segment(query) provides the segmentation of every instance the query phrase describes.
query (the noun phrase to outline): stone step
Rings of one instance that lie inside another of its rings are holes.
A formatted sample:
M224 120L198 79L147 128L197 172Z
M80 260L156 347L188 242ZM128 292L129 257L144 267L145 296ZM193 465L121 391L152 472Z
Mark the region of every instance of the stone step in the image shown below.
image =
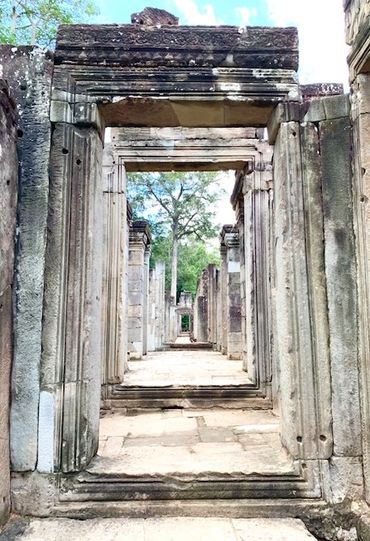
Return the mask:
M39 541L44 538L50 541L75 540L104 541L117 541L121 539L128 541L186 541L190 539L196 541L209 539L213 541L307 541L316 539L307 529L302 521L297 519L241 519L219 518L175 517L171 518L143 518L139 519L119 518L105 518L85 520L55 519L33 519L29 521L19 521L17 538L26 541ZM13 528L17 526L14 522Z
M107 389L103 398L103 409L133 409L137 410L144 409L159 409L182 408L186 409L199 408L223 408L260 409L264 410L272 409L272 401L263 392L252 385L179 385L157 386L136 386L114 385Z

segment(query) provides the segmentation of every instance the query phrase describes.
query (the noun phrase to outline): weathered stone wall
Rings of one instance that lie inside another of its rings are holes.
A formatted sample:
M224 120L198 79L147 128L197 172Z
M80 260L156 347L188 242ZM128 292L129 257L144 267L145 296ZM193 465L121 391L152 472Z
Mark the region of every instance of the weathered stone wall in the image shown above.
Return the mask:
M276 296L274 324L276 363L279 367L280 387L280 406L283 442L293 456L310 460L319 459L325 496L329 501L336 502L356 492L356 497L361 496L361 435L359 397L359 378L357 352L357 296L354 233L353 229L351 156L352 142L348 96L313 100L309 106L279 108L270 127L270 135L276 134L274 156L274 184L275 280ZM340 488L336 483L341 478Z
M350 46L349 62L351 89L351 114L353 126L353 186L354 216L356 239L358 296L359 308L359 350L362 422L362 441L366 499L370 503L370 377L369 373L370 353L370 285L369 281L370 271L370 214L369 210L370 190L370 40L370 0L347 0L344 2L346 17L346 34L347 42Z
M1 162L0 175L0 268L0 527L7 520L10 508L10 471L9 448L9 416L10 394L10 380L12 360L12 339L13 321L12 298L13 291L14 257L16 222L16 212L18 181L18 161L16 145L16 130L17 124L15 104L10 97L8 87L4 80L0 79L0 158Z
M28 47L16 48L9 46L0 46L0 63L3 76L8 82L17 104L19 114L18 133L19 177L19 192L16 267L15 281L14 362L12 374L11 443L11 456L13 469L20 471L34 470L37 465L39 416L43 414L40 404L41 360L41 342L45 257L49 183L48 169L49 165L50 139L49 100L53 62L49 55L43 51Z

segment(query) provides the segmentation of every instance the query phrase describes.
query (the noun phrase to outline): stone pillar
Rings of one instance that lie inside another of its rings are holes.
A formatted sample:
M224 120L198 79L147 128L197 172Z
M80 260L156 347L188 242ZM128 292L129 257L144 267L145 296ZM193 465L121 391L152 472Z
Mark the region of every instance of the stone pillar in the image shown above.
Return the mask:
M128 346L130 353L130 358L135 359L140 359L146 354L148 317L148 287L149 273L148 266L150 250L149 249L151 237L147 222L143 221L134 221L130 230L129 245L128 291Z
M199 342L208 342L209 333L208 332L208 269L204 269L199 280L196 294L194 304L194 338Z
M351 114L354 132L353 137L353 182L354 218L356 237L358 294L359 308L359 355L361 388L362 432L363 457L366 499L370 504L370 374L369 370L370 362L370 216L369 208L370 194L370 76L369 72L370 60L370 14L368 2L360 2L353 0L347 0L345 4L346 16L346 40L350 48L349 61L351 92Z
M127 212L126 189L126 176L123 162L112 153L110 145L105 148L103 160L103 250L102 322L103 326L102 347L102 385L113 384L122 382L125 368L127 353L127 306L125 302L125 293L127 258Z
M46 389L41 392L40 411L39 461L38 468L42 471L53 471L53 451L58 448L55 468L68 472L84 469L97 451L100 410L101 378L101 334L102 240L103 222L101 170L102 142L99 133L94 125L79 127L64 123L55 123L53 132L51 160L48 237L45 277L45 299L43 333L43 373L42 384ZM57 440L57 445L52 444L54 435Z
M0 479L0 528L7 521L10 510L10 482L9 429L10 379L13 353L12 348L13 314L12 297L13 291L14 257L18 179L18 159L16 145L16 120L15 105L9 96L8 89L4 81L0 79L0 146L2 154L2 159L0 171L0 188L1 192L0 205L0 343Z
M242 355L241 315L240 273L240 261L239 238L236 227L223 227L223 238L226 248L226 263L227 267L226 288L226 296L227 330L227 341L226 354L228 359L237 360L241 359Z
M221 326L220 333L221 331L220 342L220 350L222 354L227 355L227 328L228 324L227 311L227 301L226 303L227 295L227 249L225 243L224 244L223 229L220 235L220 302L221 306L220 310L221 314ZM223 226L227 228L233 227L230 225Z
M150 250L150 245L147 245L145 249L144 256L144 293L143 316L143 355L147 355L148 351L148 338L149 316L149 270Z
M208 338L207 340L215 349L217 340L217 270L214 264L210 264L207 268L208 276L208 289L207 293L208 297L208 301L207 305L208 311Z
M361 430L360 426L356 323L357 319L356 276L351 183L351 132L347 97L341 96L313 101L308 107L278 107L269 127L269 132L275 144L274 158L275 240L275 276L276 298L274 325L274 336L280 379L280 405L283 441L293 456L308 459L332 457L328 468L354 471L356 461L361 452Z
M272 148L267 141L259 140L248 164L237 176L232 197L232 204L236 213L239 236L241 259L241 273L240 284L241 296L243 369L247 371L250 379L260 388L269 394L271 383L272 336L271 313L272 296L271 235L273 203L272 188Z

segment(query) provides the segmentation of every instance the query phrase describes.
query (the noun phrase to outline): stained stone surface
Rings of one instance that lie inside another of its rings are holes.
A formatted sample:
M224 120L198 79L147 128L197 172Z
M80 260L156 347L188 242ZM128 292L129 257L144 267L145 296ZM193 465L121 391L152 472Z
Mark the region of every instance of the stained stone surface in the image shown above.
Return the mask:
M244 385L250 383L247 374L242 369L242 361L230 361L217 352L206 350L194 351L181 351L149 352L147 360L129 362L129 370L125 375L123 386L161 386L166 387L172 385Z
M42 520L32 520L22 535L16 538L31 541L40 541L46 539L50 541L75 541L79 540L92 541L104 539L106 541L117 541L121 540L130 541L182 541L208 539L216 541L306 541L315 539L305 527L302 521L295 519L231 519L215 518L173 517L175 518L121 519L96 519L83 521L66 519Z
M271 412L234 410L169 410L126 416L121 413L110 413L101 420L100 429L100 444L98 454L87 470L93 473L116 473L134 475L199 475L207 476L214 471L218 474L243 475L254 473L287 473L293 471L293 464L281 446L279 434L279 419Z
M10 487L9 460L9 391L12 357L12 293L15 233L16 229L16 212L18 177L17 172L16 133L16 118L15 105L10 97L6 83L0 78L0 158L1 162L0 179L0 189L1 193L0 204L0 524L7 519L10 505L9 493Z

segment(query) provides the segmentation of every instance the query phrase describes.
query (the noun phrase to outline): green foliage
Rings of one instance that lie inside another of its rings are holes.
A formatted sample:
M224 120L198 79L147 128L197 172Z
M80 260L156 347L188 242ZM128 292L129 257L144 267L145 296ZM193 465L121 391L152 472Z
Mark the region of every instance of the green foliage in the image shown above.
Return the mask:
M164 236L171 231L174 238L178 240L191 235L200 240L215 237L220 226L215 223L214 205L224 192L220 189L218 173L208 172L184 173L169 172L161 173L134 173L128 174L128 198L133 209L135 217L145 217L153 227L152 231L155 235Z
M197 285L197 283L203 269L207 267L208 264L212 263L219 265L220 260L219 253L214 249L212 250L208 249L204 243L193 241L191 241L184 244L180 245L179 249L178 268L178 282L177 286L178 294L182 291L189 291L195 296Z
M151 262L152 267L158 261L164 261L166 265L166 289L170 290L171 280L170 272L171 268L172 247L174 239L178 242L177 271L177 295L182 291L190 291L195 295L197 282L202 270L210 263L219 263L219 256L215 250L207 250L204 240L216 237L221 225L215 223L215 203L226 193L220 187L219 174L206 172L186 173L164 172L166 173L134 173L128 174L128 198L133 209L133 219L146 219L149 223L153 235Z
M204 268L211 263L219 265L220 261L219 252L215 249L207 248L206 244L193 238L189 238L179 245L178 262L177 291L177 298L181 291L190 291L194 298L196 291L198 280ZM165 262L166 268L166 289L169 290L170 286L171 244L171 236L154 238L152 249L150 265L154 268L156 261L161 261Z
M7 43L15 45L36 45L52 47L56 36L57 28L59 24L68 24L84 22L88 22L95 15L99 12L93 0L0 0L0 43Z

